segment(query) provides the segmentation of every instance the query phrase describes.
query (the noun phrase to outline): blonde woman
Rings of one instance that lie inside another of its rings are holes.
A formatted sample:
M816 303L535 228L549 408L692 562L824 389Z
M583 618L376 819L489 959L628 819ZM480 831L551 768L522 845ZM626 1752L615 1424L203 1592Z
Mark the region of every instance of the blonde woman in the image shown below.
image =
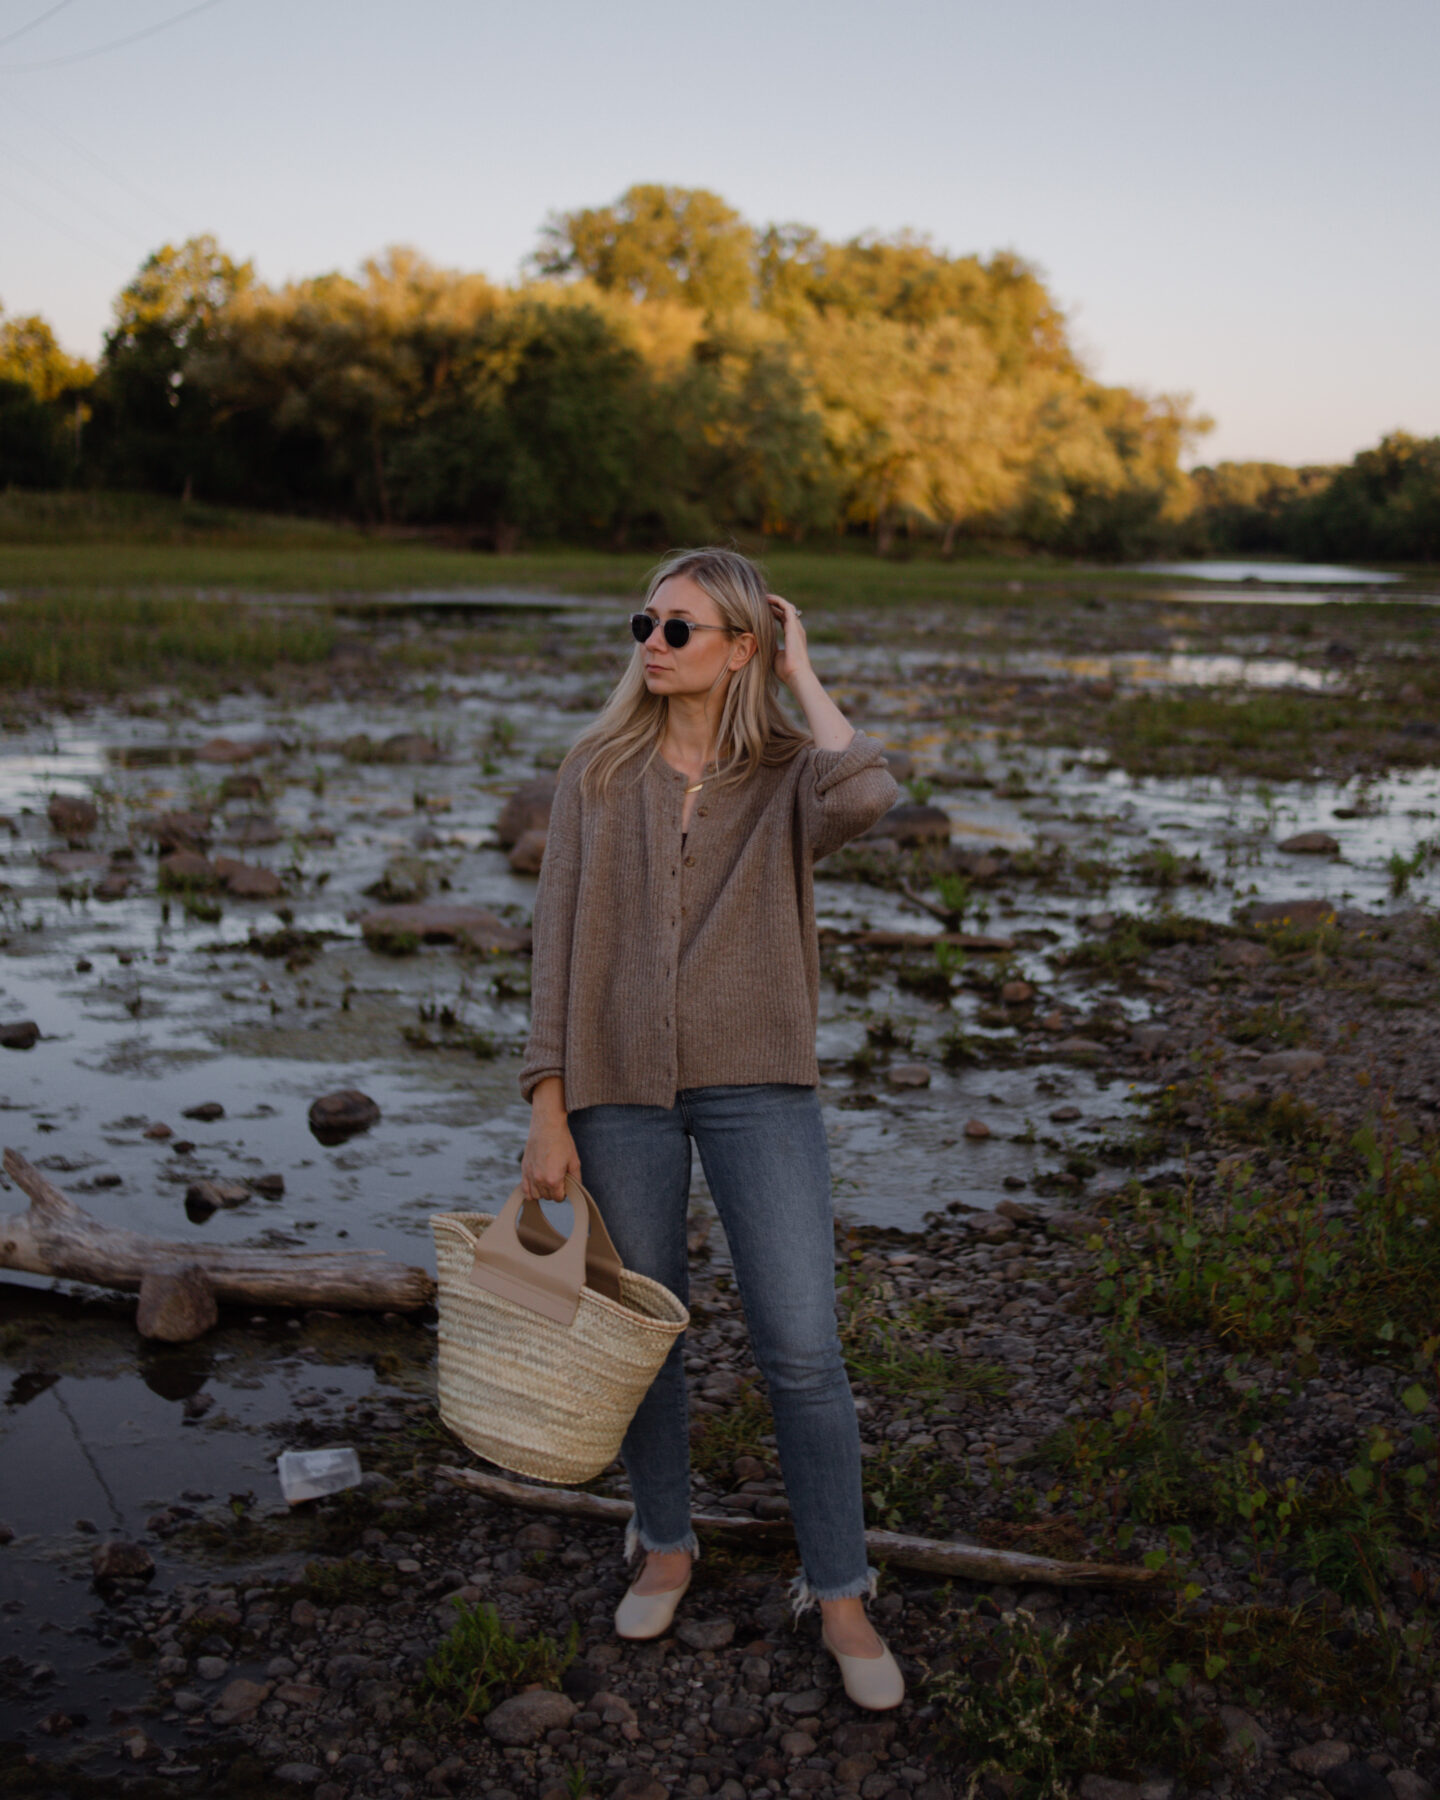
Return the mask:
M673 554L652 576L643 610L631 619L635 656L595 723L582 734L560 770L535 909L532 1028L520 1080L533 1112L521 1173L526 1195L559 1199L567 1174L585 1180L626 1265L687 1296L686 1216L693 1139L729 1244L756 1360L766 1380L802 1567L793 1589L797 1612L818 1603L824 1638L853 1700L875 1710L900 1704L904 1679L863 1609L876 1584L864 1543L859 1433L835 1326L831 1188L814 1053L819 969L811 865L872 825L897 799L878 741L852 729L813 672L797 607L769 593L757 567L732 550L705 549ZM643 1563L615 1615L621 1637L656 1638L669 1628L699 1549L691 1524L683 1344L678 1341L631 1423L622 1452L636 1506L625 1548ZM809 731L796 729L778 703L781 682L799 705Z

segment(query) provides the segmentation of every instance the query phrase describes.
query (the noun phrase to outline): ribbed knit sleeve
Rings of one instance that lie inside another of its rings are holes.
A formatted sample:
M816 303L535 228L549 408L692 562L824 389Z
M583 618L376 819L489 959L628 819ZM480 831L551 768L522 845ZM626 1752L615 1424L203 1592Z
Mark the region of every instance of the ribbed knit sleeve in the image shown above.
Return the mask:
M809 767L802 777L798 796L803 826L815 861L833 852L877 822L897 801L899 789L885 762L883 748L878 739L857 730L850 744L842 751L813 750L809 757Z
M519 1078L522 1095L528 1102L536 1085L548 1076L564 1076L566 1031L581 859L581 831L580 770L573 766L562 769L550 816L533 917L532 1002L531 1027Z

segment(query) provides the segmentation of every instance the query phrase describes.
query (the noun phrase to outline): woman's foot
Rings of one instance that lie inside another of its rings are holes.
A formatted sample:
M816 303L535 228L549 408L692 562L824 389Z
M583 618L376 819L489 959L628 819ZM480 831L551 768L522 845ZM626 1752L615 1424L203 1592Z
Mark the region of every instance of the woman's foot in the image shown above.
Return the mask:
M614 1622L617 1634L624 1639L645 1640L660 1637L669 1629L679 1603L690 1583L691 1557L684 1551L669 1553L648 1552L645 1564L616 1609Z
M853 1703L867 1710L888 1711L900 1705L905 1697L904 1677L891 1652L871 1626L859 1598L822 1603L822 1642L837 1661L847 1695Z
M865 1658L879 1658L884 1652L884 1645L869 1620L860 1596L837 1600L820 1602L824 1635L829 1647L840 1654Z
M641 1596L649 1596L673 1591L688 1585L692 1560L690 1553L686 1551L671 1552L648 1552L644 1566L631 1585L631 1592Z

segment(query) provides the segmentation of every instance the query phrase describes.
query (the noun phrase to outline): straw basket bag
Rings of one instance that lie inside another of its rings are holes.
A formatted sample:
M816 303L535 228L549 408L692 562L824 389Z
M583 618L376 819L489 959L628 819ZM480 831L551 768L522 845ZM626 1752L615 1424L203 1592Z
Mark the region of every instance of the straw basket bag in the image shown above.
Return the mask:
M566 1193L575 1214L570 1238L562 1238L517 1186L498 1214L441 1214L431 1219L437 1249L439 1328L438 1388L441 1420L478 1456L526 1476L556 1482L580 1482L596 1476L615 1458L627 1427L678 1334L690 1324L688 1310L666 1287L623 1268L595 1202L580 1182L567 1178Z

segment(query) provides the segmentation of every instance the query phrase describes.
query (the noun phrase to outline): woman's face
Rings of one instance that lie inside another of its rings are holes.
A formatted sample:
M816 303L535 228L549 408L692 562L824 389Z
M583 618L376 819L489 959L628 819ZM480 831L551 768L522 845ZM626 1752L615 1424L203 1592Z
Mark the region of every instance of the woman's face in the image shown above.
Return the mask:
M668 696L705 695L718 687L722 692L728 675L749 660L757 646L753 634L711 629L694 630L683 648L671 648L658 626L638 649L643 661L644 679L649 693ZM676 574L662 583L644 610L662 624L667 618L680 618L698 626L719 627L725 623L717 604L691 577Z

